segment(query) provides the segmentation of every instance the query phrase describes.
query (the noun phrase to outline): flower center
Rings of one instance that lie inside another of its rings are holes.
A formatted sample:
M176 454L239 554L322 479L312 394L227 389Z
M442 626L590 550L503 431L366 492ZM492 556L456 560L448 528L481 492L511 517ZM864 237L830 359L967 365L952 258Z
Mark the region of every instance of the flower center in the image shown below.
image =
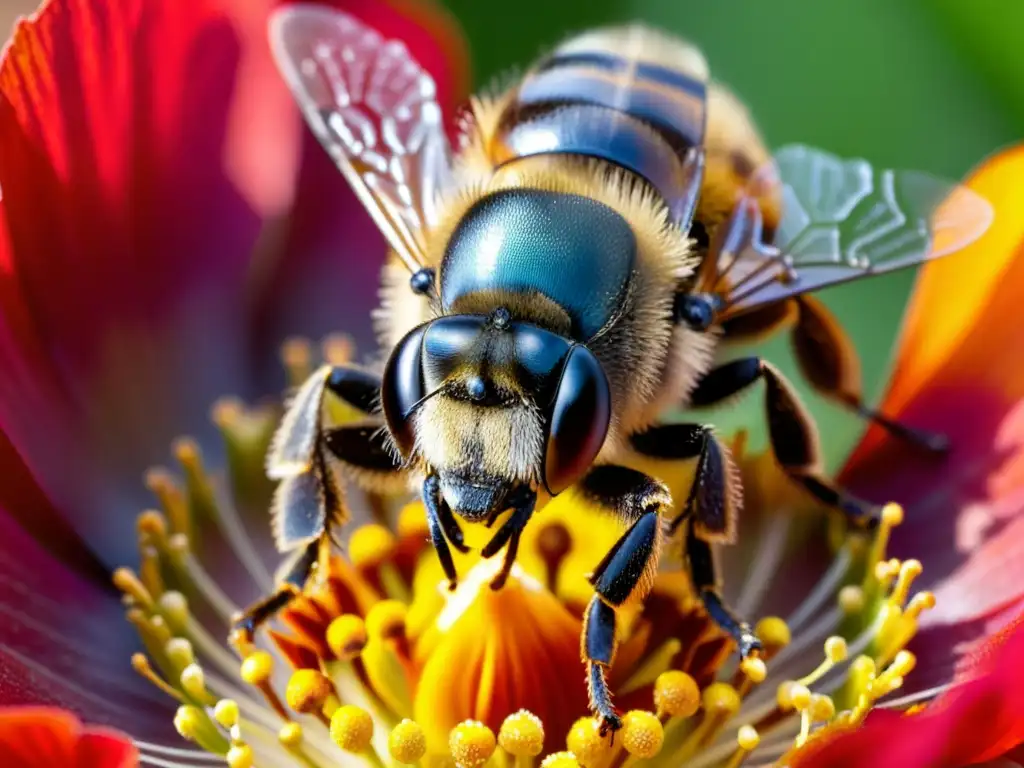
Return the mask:
M209 472L195 443L183 439L174 445L180 473L156 468L146 479L160 506L138 516L139 568L117 570L114 579L147 652L134 656L133 666L179 704L174 726L197 750L139 743L142 753L156 765L213 754L234 768L337 765L341 756L374 766L453 760L459 766L499 764L617 768L639 759L697 768L769 762L836 728L856 726L876 703L899 689L916 661L906 649L922 612L935 604L930 592L912 593L921 563L886 558L889 531L903 519L898 506L886 506L875 538L843 537L830 564L814 583L798 586L807 596L786 618L764 617L755 626L765 648L761 657L737 665L733 644L706 616L681 570L660 573L650 597L621 621L620 646L609 679L618 704L625 710L622 732L609 739L589 714L579 637L590 588L586 577L621 532L611 520L590 520L556 500L527 527L517 564L503 590L488 588L502 557L482 560L476 552L457 556L460 584L452 593L428 542L421 505L374 494L349 506L375 522L354 523L345 554L337 552L253 642L228 630L241 602L270 591L274 564L260 554L272 489L263 474L263 459L281 410L225 400L213 409L228 457L224 475ZM745 573L726 573L727 583L746 584L736 603L755 614L763 598L765 574L787 570L783 535L792 521L774 509L761 509L765 525ZM289 342L284 355L290 382L297 386L311 370L312 351L302 342ZM328 362L345 362L352 345L334 338L323 347ZM777 589L798 588L777 579Z

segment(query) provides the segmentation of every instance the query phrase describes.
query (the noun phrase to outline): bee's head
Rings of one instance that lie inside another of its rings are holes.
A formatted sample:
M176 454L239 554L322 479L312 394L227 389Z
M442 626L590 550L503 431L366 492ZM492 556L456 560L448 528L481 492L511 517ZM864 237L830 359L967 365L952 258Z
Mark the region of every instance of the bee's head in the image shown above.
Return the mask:
M407 459L415 454L439 477L444 498L457 514L476 521L503 510L508 493L519 486L541 484L553 496L575 483L596 458L607 436L611 415L610 388L600 364L588 348L533 324L513 321L508 311L499 307L488 315L453 315L434 320L413 330L396 346L386 366L382 387L382 404L388 429L399 452Z

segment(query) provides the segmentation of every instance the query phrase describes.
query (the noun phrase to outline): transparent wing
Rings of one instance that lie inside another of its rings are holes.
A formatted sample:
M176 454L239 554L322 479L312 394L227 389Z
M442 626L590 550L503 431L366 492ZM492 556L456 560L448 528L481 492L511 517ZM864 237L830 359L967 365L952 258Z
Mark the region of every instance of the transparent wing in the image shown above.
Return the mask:
M336 163L405 265L415 273L425 262L425 232L437 221L436 196L450 178L450 151L432 77L414 60L401 42L386 39L348 13L318 5L294 3L273 13L268 31L273 55L309 126Z
M715 276L703 286L723 297L722 319L792 296L847 281L909 267L956 252L979 238L994 220L991 204L965 187L916 171L876 170L865 160L844 160L810 147L792 144L778 151L771 166L756 173L750 192L754 194L775 187L781 201L781 220L769 244L762 242L760 215L751 201L745 208L746 225L737 228L731 242L728 237L714 264Z

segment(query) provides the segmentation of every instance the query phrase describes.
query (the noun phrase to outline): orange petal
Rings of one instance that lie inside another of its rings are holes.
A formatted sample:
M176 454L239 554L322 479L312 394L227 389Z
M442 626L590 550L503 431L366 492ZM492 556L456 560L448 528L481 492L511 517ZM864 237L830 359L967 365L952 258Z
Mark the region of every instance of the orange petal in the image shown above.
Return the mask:
M84 731L75 715L61 709L40 707L12 708L0 709L0 764L6 768L131 768L138 765L138 753L129 740L123 735L108 730Z

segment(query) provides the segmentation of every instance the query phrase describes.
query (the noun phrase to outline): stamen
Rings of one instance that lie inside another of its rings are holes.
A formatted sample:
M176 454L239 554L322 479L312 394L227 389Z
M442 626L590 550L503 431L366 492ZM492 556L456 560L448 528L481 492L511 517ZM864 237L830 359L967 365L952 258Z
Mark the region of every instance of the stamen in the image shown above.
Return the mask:
M803 686L809 686L819 680L836 665L846 660L848 652L848 648L844 638L837 636L832 636L826 640L824 648L826 658L815 670L796 681Z
M758 540L758 545L735 607L737 614L743 616L755 616L765 594L771 588L773 576L778 572L778 567L785 554L785 548L789 535L792 516L782 511L774 515L768 525L767 530Z
M550 755L541 762L540 768L580 768L580 764L572 752L558 752Z
M115 570L112 578L114 586L126 595L137 605L148 613L153 613L155 609L155 604L151 594L142 582L131 569L122 567Z
M723 768L738 768L746 759L760 744L760 736L757 730L749 725L744 725L738 730L736 739L737 745L737 749L729 759Z
M608 739L601 736L599 723L592 717L584 717L576 721L567 735L567 746L570 752L583 764L587 766L601 765L612 752L612 748Z
M269 683L273 671L274 663L273 658L267 651L257 650L250 654L243 660L240 670L240 675L243 681L255 687L263 694L267 701L280 718L286 721L290 719L280 699Z
M327 630L326 641L333 654L341 661L346 661L356 658L361 653L367 642L367 635L366 626L362 618L353 614L345 614L332 621Z
M214 708L214 719L222 726L229 729L238 724L239 718L239 707L236 701L229 699L223 699L218 701Z
M661 722L655 714L641 710L633 710L625 714L622 719L623 726L622 730L623 746L628 753L638 758L647 759L655 757L660 751L664 742L664 730Z
M176 690L163 680L153 669L145 654L137 653L131 657L131 661L133 669L160 690L176 701L185 704L186 700L183 695Z
M344 751L359 754L366 754L370 747L374 728L373 720L366 710L352 705L345 705L338 708L331 717L329 726L332 740Z
M323 715L322 708L327 699L334 691L332 684L319 670L301 669L293 673L286 687L285 699L289 707L300 714L313 714L323 721L325 725L329 725L327 718Z
M356 349L354 341L350 335L342 333L333 333L324 338L321 344L321 354L324 361L331 365L337 366L349 364L353 361Z
M516 758L516 765L522 768L532 764L532 759L540 754L543 748L545 736L543 725L540 718L525 709L506 717L498 733L498 743L508 754Z
M312 349L308 340L300 337L294 337L286 340L281 349L281 359L286 372L289 387L296 388L302 385L313 373L312 354Z
M791 632L799 632L804 626L834 594L849 570L852 560L850 545L841 548L825 573L817 583L811 592L790 616L786 622Z
M452 729L449 739L449 748L458 768L477 768L485 764L489 760L495 749L497 743L493 732L482 722L467 720Z
M703 690L702 701L704 713L700 723L690 734L677 754L680 759L689 759L697 754L698 750L712 740L723 725L740 710L741 700L736 690L730 685L723 683L714 683Z
M231 768L252 768L254 761L252 749L247 745L237 745L231 747L226 756L227 765Z
M225 756L229 750L229 745L201 708L191 705L184 705L179 707L175 714L174 725L176 729L182 737L197 744L206 751Z
M658 718L674 717L679 718L688 718L695 714L701 705L701 693L695 680L685 672L673 670L661 674L656 681L654 691L654 701Z
M164 468L158 467L147 470L144 480L146 486L156 497L169 523L171 534L181 534L189 537L193 534L191 513L183 491L171 474Z
M392 758L401 764L412 765L417 763L426 755L426 737L422 727L414 721L409 719L404 719L393 728L389 736L388 743L389 752Z

